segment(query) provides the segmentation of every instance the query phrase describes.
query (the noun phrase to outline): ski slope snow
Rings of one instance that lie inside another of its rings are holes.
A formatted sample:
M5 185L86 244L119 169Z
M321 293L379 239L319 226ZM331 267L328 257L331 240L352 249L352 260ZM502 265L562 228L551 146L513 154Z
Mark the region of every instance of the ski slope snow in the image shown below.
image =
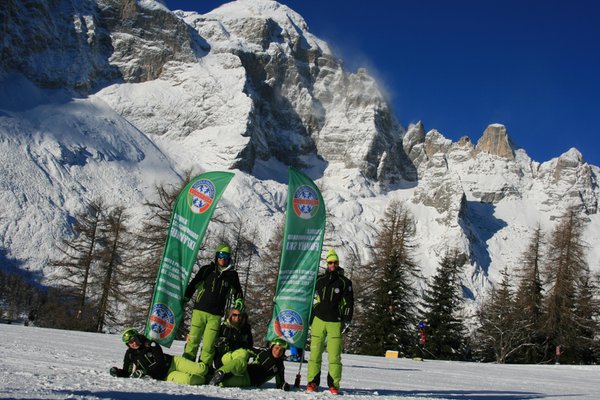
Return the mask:
M4 338L0 351L0 399L83 399L156 400L170 398L179 400L216 399L316 399L333 397L327 392L306 393L306 363L302 368L301 391L285 392L275 388L272 381L259 388L226 388L203 386L188 386L149 379L128 379L111 377L108 372L111 366L121 366L125 348L118 335L57 330L14 325L0 324L0 337ZM598 390L599 366L547 365L506 365L426 360L422 362L409 359L362 356L345 354L343 358L344 366L342 384L344 398L371 399L451 399L474 400L561 399L599 399ZM293 383L299 364L286 361L286 381ZM184 343L176 341L166 353L181 355Z

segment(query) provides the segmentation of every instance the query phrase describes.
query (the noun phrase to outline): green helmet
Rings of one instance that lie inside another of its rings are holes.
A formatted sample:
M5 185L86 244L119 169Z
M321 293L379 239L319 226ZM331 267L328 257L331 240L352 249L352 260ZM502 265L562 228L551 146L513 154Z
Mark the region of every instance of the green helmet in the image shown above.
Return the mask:
M274 339L271 343L271 346L276 345L277 345L285 349L288 349L289 347L289 343L284 340L280 338L276 338L278 339Z
M136 337L140 334L139 333L136 329L132 328L129 328L125 330L122 335L122 340L124 343L128 343L131 339Z
M217 246L215 250L215 253L217 253L221 252L231 254L231 249L229 245L224 243L222 243Z

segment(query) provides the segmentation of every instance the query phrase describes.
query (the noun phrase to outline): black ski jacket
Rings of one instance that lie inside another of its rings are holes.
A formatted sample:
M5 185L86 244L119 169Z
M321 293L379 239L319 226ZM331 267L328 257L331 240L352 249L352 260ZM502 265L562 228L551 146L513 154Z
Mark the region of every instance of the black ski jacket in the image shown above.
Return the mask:
M253 349L253 337L250 325L246 322L241 328L237 328L228 321L230 320L226 320L220 325L219 337L217 340L215 347L215 355L214 359L215 369L221 368L222 364L221 360L223 355L228 352L234 351L241 348L248 349Z
M255 387L259 387L270 380L275 376L276 382L276 387L283 390L286 385L285 378L284 357L277 359L272 356L271 348L264 348L256 349L251 350L251 354L254 358L252 362L248 364L247 371L250 378L251 385Z
M237 271L230 269L220 270L215 261L200 268L197 274L189 283L185 293L185 299L189 299L196 293L194 305L194 309L204 311L214 315L224 315L224 310L229 296L232 292L235 299L243 297L242 290Z
M167 376L172 360L173 356L163 353L161 346L157 343L148 339L142 335L138 335L141 345L137 350L132 349L128 347L124 357L123 368L117 371L117 376L122 377L129 377L136 371L142 371L142 375L147 375L158 380L164 380Z
M354 302L354 298L351 281L343 275L343 269L339 267L333 271L326 270L324 274L318 276L315 289L315 302L313 306L312 315L326 322L335 322L350 323L353 315Z

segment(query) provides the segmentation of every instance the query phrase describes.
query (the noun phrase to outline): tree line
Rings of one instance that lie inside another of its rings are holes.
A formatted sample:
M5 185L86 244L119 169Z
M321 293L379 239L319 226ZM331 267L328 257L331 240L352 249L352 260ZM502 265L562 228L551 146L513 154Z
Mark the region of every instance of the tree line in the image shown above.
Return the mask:
M568 209L548 236L538 227L534 232L518 266L510 268L517 273L512 277L507 266L501 273L501 277L474 311L466 307L463 271L469 262L468 255L455 248L446 248L433 277L424 278L415 257L418 250L415 219L401 201L391 201L377 225L368 263L362 262L355 248L336 234L335 226L328 224L324 247L343 247L350 256L340 262L355 288L355 317L345 340L347 352L381 356L388 350L398 351L404 357L422 356L435 359L513 363L548 363L557 361L557 347L563 363L597 363L600 356L600 334L598 322L599 277L592 275L585 261L586 248L583 237L586 221L576 209ZM38 326L99 332L119 331L126 326L142 327L146 321L174 203L179 192L191 178L189 171L178 185L156 185L154 200L146 201L143 222L137 225L123 206L108 205L101 199L92 200L74 218L71 235L61 240L50 263L53 271L43 287L6 271L0 271L1 302L11 306L2 308L2 318L26 317ZM255 245L257 230L235 215L217 208L201 253L210 253L218 242L229 242L234 250L232 260L239 273L255 338L264 338L271 315L283 238L283 218L274 229L266 247L262 249ZM189 314L179 328L178 338L183 339L189 328ZM424 323L427 340L419 345L417 324ZM195 268L205 263L200 259Z
M475 311L469 311L465 306L466 288L461 284L464 267L469 261L467 255L456 249L448 248L442 256L435 274L428 279L422 278L414 256L416 250L414 230L415 223L406 207L401 202L391 202L384 214L372 250L371 263L360 268L356 283L357 307L355 332L351 332L347 350L359 354L382 355L387 350L395 350L405 357L417 355L438 359L506 363L544 363L595 364L600 361L600 328L599 324L600 276L592 274L586 262L586 245L582 237L587 220L576 208L568 208L553 229L547 237L538 226L520 259L520 265L514 266L515 276L511 276L507 266L501 272L501 280L494 285ZM419 349L418 322L424 323L427 340Z

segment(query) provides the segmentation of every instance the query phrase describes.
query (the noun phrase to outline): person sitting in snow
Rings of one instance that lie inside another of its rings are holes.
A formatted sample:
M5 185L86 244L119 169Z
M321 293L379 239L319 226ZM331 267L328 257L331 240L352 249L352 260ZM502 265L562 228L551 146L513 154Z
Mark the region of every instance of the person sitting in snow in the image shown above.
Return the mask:
M282 339L275 339L268 348L239 349L225 354L222 358L223 365L217 370L208 385L217 385L227 387L259 387L270 380L275 376L276 382L276 387L285 391L290 391L290 385L285 382L285 373L284 360L285 352L288 347L288 343Z
M230 309L227 317L221 325L219 333L219 337L215 346L214 368L217 369L223 365L222 358L226 353L241 349L252 349L254 343L250 324L248 322L248 316L244 311L243 307Z
M172 381L181 384L200 385L205 383L205 376L208 370L206 364L193 362L181 356L174 356L164 353L160 345L154 341L148 339L133 328L128 328L122 335L122 341L127 345L127 350L124 357L123 368L114 367L110 368L110 375L117 377L128 377L141 378L147 376L159 380Z

